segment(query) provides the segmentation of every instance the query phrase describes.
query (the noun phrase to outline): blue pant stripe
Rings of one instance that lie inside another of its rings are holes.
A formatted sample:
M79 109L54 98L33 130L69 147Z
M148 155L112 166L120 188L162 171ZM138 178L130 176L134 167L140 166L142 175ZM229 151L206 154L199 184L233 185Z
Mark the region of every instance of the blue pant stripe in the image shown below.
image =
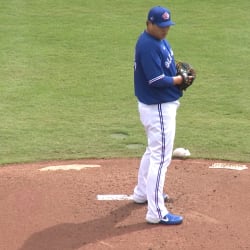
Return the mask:
M161 213L161 211L159 207L158 200L158 192L160 181L161 174L163 165L164 164L165 156L165 139L164 122L163 120L162 107L160 103L158 106L159 117L160 121L161 133L162 146L161 151L161 160L158 171L157 180L155 190L155 202L157 210L160 219L161 218L163 217Z

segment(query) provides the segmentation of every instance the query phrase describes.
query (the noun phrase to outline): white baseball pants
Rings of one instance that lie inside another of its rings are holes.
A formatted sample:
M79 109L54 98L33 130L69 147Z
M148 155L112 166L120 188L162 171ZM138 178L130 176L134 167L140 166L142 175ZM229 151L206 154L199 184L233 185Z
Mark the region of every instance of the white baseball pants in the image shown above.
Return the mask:
M138 108L140 116L140 119L145 129L148 141L148 145L144 154L141 160L138 175L138 182L134 190L134 197L140 200L148 200L148 209L146 217L146 221L152 221L156 222L161 220L168 212L168 211L164 203L163 195L163 191L167 169L171 161L176 127L176 113L180 104L178 100L173 102L153 105L148 105L138 102Z

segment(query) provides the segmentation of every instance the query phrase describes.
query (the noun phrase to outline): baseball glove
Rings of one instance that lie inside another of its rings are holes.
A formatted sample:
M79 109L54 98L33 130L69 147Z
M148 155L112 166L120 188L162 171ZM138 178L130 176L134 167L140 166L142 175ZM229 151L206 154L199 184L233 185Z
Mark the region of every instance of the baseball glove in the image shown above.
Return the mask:
M179 62L176 62L177 75L181 75L183 80L182 83L183 84L178 85L181 90L185 90L192 85L192 84L196 77L196 73L195 69L188 63L184 62L177 61Z

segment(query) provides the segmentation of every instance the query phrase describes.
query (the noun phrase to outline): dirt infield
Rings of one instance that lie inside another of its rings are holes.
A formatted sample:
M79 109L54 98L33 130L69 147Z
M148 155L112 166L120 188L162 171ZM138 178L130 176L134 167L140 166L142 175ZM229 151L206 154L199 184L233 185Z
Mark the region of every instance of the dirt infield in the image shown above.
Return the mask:
M244 164L249 168L245 170L217 169L208 168L215 162L222 162L187 159L188 160L173 160L167 174L165 190L174 200L170 203L166 203L169 210L184 216L184 221L182 225L176 226L150 225L145 222L146 205L138 205L129 200L109 201L97 200L97 195L108 194L131 194L136 183L139 159L103 159L99 160L90 160L59 162L48 162L32 164L25 164L0 167L0 250L67 250L86 249L90 250L129 249L157 250L161 249L176 250L180 249L189 250L215 249L224 250L250 249L250 164ZM96 164L101 166L99 167L76 170L39 171L44 167L64 164Z

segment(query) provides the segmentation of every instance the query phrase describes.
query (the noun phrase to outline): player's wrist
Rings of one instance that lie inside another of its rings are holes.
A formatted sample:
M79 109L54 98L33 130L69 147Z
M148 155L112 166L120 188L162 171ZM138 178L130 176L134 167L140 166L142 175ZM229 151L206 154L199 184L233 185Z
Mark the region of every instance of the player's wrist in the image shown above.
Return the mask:
M180 75L173 77L173 79L174 85L178 85L182 83L183 81L183 79L181 75Z

